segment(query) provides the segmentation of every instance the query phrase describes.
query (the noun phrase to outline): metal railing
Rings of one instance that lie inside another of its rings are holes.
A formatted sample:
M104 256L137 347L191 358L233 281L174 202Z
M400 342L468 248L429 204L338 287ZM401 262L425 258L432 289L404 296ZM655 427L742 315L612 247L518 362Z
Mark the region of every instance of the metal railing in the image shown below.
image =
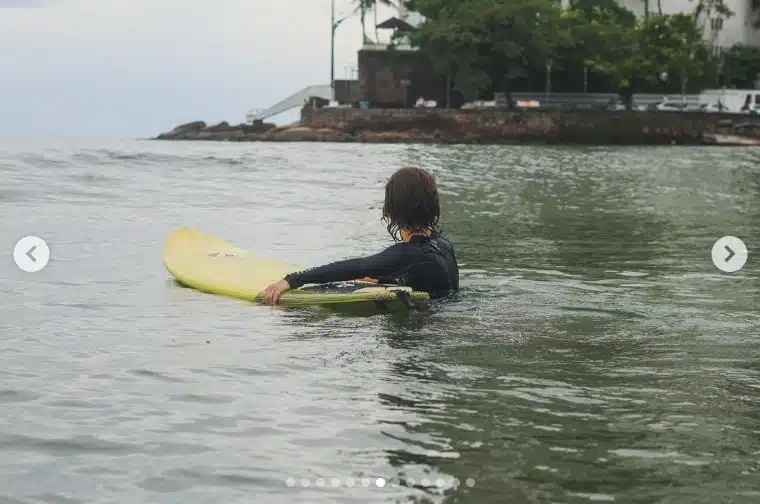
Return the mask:
M317 97L328 100L332 100L332 87L329 84L325 85L315 85L306 87L288 97L274 105L264 110L254 109L249 112L246 118L248 123L252 123L256 120L263 120L268 118L298 107L302 107L306 101L312 97Z
M619 95L615 93L512 93L513 100L529 101L534 100L539 102L541 106L560 105L585 106L603 106L619 100ZM682 95L678 94L665 95L661 94L634 94L632 103L637 107L647 107L662 102L664 97L672 104L683 104L690 108L700 105L700 96L695 94Z

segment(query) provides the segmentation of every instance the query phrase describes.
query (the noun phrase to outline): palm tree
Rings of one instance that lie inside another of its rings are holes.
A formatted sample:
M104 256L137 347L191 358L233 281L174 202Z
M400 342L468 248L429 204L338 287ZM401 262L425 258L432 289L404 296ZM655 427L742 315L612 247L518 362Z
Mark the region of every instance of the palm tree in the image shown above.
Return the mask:
M366 32L366 15L369 11L374 10L376 16L378 6L381 5L386 6L395 7L395 3L391 0L354 0L356 4L355 12L360 13L360 20L362 28L363 42L366 43L371 42ZM375 28L376 40L380 38Z
M694 13L694 19L698 19L702 13L709 15L715 13L720 17L727 18L731 17L735 14L733 10L725 4L725 0L696 0L696 7Z

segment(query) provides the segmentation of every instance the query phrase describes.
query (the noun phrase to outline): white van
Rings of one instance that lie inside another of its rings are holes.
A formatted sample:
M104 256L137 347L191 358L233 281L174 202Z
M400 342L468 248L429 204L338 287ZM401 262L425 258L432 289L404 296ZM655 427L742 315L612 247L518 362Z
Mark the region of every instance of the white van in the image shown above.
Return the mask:
M729 113L754 114L760 114L760 89L721 89L717 90L706 90L700 93L700 104L719 109L723 109Z

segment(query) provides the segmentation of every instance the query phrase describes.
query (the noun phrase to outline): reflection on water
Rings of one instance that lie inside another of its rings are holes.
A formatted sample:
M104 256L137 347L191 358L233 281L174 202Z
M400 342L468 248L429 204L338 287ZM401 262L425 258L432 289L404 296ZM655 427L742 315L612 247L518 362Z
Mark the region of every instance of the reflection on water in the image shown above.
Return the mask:
M40 276L24 276L9 264L0 269L1 395L6 421L0 429L0 450L10 462L0 469L0 501L125 502L250 502L252 497L269 502L666 502L677 503L753 502L758 496L759 364L756 349L759 321L760 155L751 149L468 147L124 143L103 145L2 145L0 203L7 220L1 234L5 244L33 231L50 242L54 261ZM378 216L384 180L398 166L415 163L434 170L443 192L444 226L456 245L462 273L461 294L424 311L373 315L321 310L271 309L202 294L170 283L159 259L163 240L176 225L189 224L262 253L274 251L284 260L308 265L376 250L389 242ZM710 249L717 238L730 234L744 238L750 251L746 267L734 275L721 274L711 263Z

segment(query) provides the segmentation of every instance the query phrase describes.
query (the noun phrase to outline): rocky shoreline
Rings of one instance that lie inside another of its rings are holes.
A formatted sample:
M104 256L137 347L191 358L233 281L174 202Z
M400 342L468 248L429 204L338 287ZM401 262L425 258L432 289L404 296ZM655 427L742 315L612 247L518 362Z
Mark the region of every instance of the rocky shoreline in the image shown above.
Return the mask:
M178 126L171 131L158 135L155 140L249 142L332 142L377 143L468 144L513 144L526 143L549 144L646 145L701 145L760 146L760 125L753 123L749 129L737 130L738 117L726 118L719 114L623 112L582 112L534 111L528 112L496 111L417 110L411 109L392 110L328 109L303 110L301 122L283 126L257 121L252 124L231 125L224 122L211 126L200 120Z
M153 140L196 141L257 142L348 142L375 143L448 143L438 135L426 133L422 131L358 132L349 132L331 128L314 128L298 123L279 127L273 124L267 123L251 125L247 124L231 125L226 122L210 126L201 120L181 125L168 132L159 135Z

